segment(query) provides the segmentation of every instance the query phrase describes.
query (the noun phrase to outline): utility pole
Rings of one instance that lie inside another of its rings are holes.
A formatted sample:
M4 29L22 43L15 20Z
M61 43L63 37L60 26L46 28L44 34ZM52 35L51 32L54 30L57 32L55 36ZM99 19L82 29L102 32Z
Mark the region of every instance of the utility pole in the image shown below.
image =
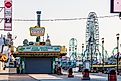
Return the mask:
M40 27L40 17L41 11L37 11L36 14L37 12L37 26Z
M93 42L91 42L91 72L92 70L93 66L92 68L93 64L93 55L92 57L93 52L92 45L93 47Z
M37 11L36 14L37 12L37 26L40 27L40 17L41 11ZM40 42L40 36L37 36L36 38L36 42Z
M83 64L84 52L84 44L82 44L82 64Z
M102 65L103 69L102 67L102 72L104 72L104 38L102 38L102 58L103 56L102 61Z
M117 74L119 74L118 70L119 58L119 34L120 36L119 32L117 35L116 33L117 39Z

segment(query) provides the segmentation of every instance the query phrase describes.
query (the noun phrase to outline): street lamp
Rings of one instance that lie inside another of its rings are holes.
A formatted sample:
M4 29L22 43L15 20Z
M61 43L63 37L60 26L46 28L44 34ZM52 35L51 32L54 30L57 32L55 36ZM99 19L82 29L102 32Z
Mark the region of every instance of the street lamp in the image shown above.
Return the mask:
M103 69L102 69L104 73L104 38L102 38L102 58L103 56L102 61L102 65Z
M83 62L84 53L83 55L84 48L84 44L82 44L82 64Z
M93 59L92 55L93 51L92 53L93 49L92 51L93 42L89 43L91 44L91 71L92 71Z
M117 35L116 33L117 41L117 74L118 72L119 74L118 69L119 57L119 34L120 36L119 32Z

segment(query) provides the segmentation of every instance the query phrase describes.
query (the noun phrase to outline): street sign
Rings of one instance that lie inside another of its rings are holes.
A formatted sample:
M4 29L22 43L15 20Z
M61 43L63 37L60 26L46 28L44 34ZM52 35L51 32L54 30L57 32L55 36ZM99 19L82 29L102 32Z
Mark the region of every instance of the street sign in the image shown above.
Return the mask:
M113 13L120 13L121 11L121 0L110 0L110 12Z
M45 28L44 27L40 27L36 26L34 27L30 27L30 35L33 36L44 36L45 30Z
M12 31L12 0L5 0L4 5L4 31Z
M5 7L10 8L12 6L11 1L10 3L9 1L5 3Z

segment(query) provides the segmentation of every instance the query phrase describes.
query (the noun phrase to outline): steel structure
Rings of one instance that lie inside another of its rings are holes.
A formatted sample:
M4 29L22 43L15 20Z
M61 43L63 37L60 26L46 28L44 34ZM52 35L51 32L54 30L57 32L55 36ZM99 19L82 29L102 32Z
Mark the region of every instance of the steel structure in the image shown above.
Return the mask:
M86 51L88 51L84 54L85 60L93 60L93 61L98 59L97 56L100 55L99 52L99 28L97 16L95 12L90 12L88 16L86 28Z
M71 38L69 42L69 52L70 60L72 61L76 61L77 57L77 40L75 38Z

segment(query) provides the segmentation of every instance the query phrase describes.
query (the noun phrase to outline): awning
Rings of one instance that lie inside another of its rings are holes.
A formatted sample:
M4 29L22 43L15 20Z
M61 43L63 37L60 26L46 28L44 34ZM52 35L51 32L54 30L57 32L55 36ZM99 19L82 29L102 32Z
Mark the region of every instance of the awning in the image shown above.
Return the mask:
M16 57L60 57L66 55L66 53L59 53L51 52L53 53L49 52L51 53L45 53L33 52L17 52L19 53L14 53L13 56Z

